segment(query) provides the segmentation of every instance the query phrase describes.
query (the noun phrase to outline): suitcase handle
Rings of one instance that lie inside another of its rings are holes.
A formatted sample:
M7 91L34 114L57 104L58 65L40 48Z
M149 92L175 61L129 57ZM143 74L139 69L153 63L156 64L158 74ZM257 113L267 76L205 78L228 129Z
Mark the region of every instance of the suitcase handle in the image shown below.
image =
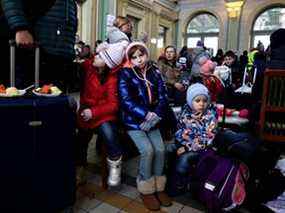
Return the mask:
M42 125L42 121L29 121L28 125L33 127L37 127Z
M10 85L11 87L15 87L15 50L16 44L15 40L11 40L9 41L10 47ZM35 48L35 88L38 88L39 86L39 76L40 58L40 52L39 45L36 41L33 45L33 48Z

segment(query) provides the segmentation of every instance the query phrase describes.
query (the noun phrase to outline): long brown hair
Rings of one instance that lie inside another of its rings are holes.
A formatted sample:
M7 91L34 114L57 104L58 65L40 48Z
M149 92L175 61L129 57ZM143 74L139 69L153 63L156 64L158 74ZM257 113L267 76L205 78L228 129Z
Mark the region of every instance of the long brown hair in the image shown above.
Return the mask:
M148 53L146 49L144 49L146 48L140 45L136 45L132 47L131 47L129 51L127 53L127 58L130 60L133 54L138 50L143 54L149 55L148 54Z

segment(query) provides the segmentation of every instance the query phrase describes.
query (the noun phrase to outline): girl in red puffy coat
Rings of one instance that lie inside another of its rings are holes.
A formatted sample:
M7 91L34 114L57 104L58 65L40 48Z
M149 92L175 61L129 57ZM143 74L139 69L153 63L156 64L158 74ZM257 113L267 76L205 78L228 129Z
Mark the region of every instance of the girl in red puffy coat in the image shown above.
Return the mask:
M124 50L127 45L127 42L119 42L121 43L109 44L104 43L99 47L97 49L98 54L93 59L85 61L83 65L84 71L84 82L80 94L80 107L78 113L78 124L79 126L77 138L77 148L76 146L78 169L77 178L78 184L83 183L83 175L85 170L88 144L92 138L94 132L100 135L103 139L107 147L108 163L109 168L108 185L115 186L119 184L121 179L121 171L122 151L120 146L119 146L115 122L117 119L117 115L119 108L117 85L117 72L124 57Z

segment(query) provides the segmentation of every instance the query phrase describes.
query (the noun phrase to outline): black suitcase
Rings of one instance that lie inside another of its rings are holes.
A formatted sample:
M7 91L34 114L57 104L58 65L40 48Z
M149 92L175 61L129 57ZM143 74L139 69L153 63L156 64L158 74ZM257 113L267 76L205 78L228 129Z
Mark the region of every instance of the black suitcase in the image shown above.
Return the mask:
M70 104L72 100L69 96L61 96L49 98L44 97L30 96L11 98L0 98L0 131L1 129L0 149L0 212L47 213L53 213L72 205L75 201L75 173L74 158L75 120L76 118L74 110Z

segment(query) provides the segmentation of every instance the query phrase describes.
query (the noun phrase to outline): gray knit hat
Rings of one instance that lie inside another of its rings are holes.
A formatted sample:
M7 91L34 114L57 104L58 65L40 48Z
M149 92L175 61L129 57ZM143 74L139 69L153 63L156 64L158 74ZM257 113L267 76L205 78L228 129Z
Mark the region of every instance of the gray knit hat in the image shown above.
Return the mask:
M209 92L207 88L203 84L199 83L194 83L196 84L192 84L187 90L187 98L186 96L187 104L191 107L189 108L193 109L193 105L192 103L195 97L200 96L198 95L203 95L207 98L208 102L210 101L209 98L210 100Z

